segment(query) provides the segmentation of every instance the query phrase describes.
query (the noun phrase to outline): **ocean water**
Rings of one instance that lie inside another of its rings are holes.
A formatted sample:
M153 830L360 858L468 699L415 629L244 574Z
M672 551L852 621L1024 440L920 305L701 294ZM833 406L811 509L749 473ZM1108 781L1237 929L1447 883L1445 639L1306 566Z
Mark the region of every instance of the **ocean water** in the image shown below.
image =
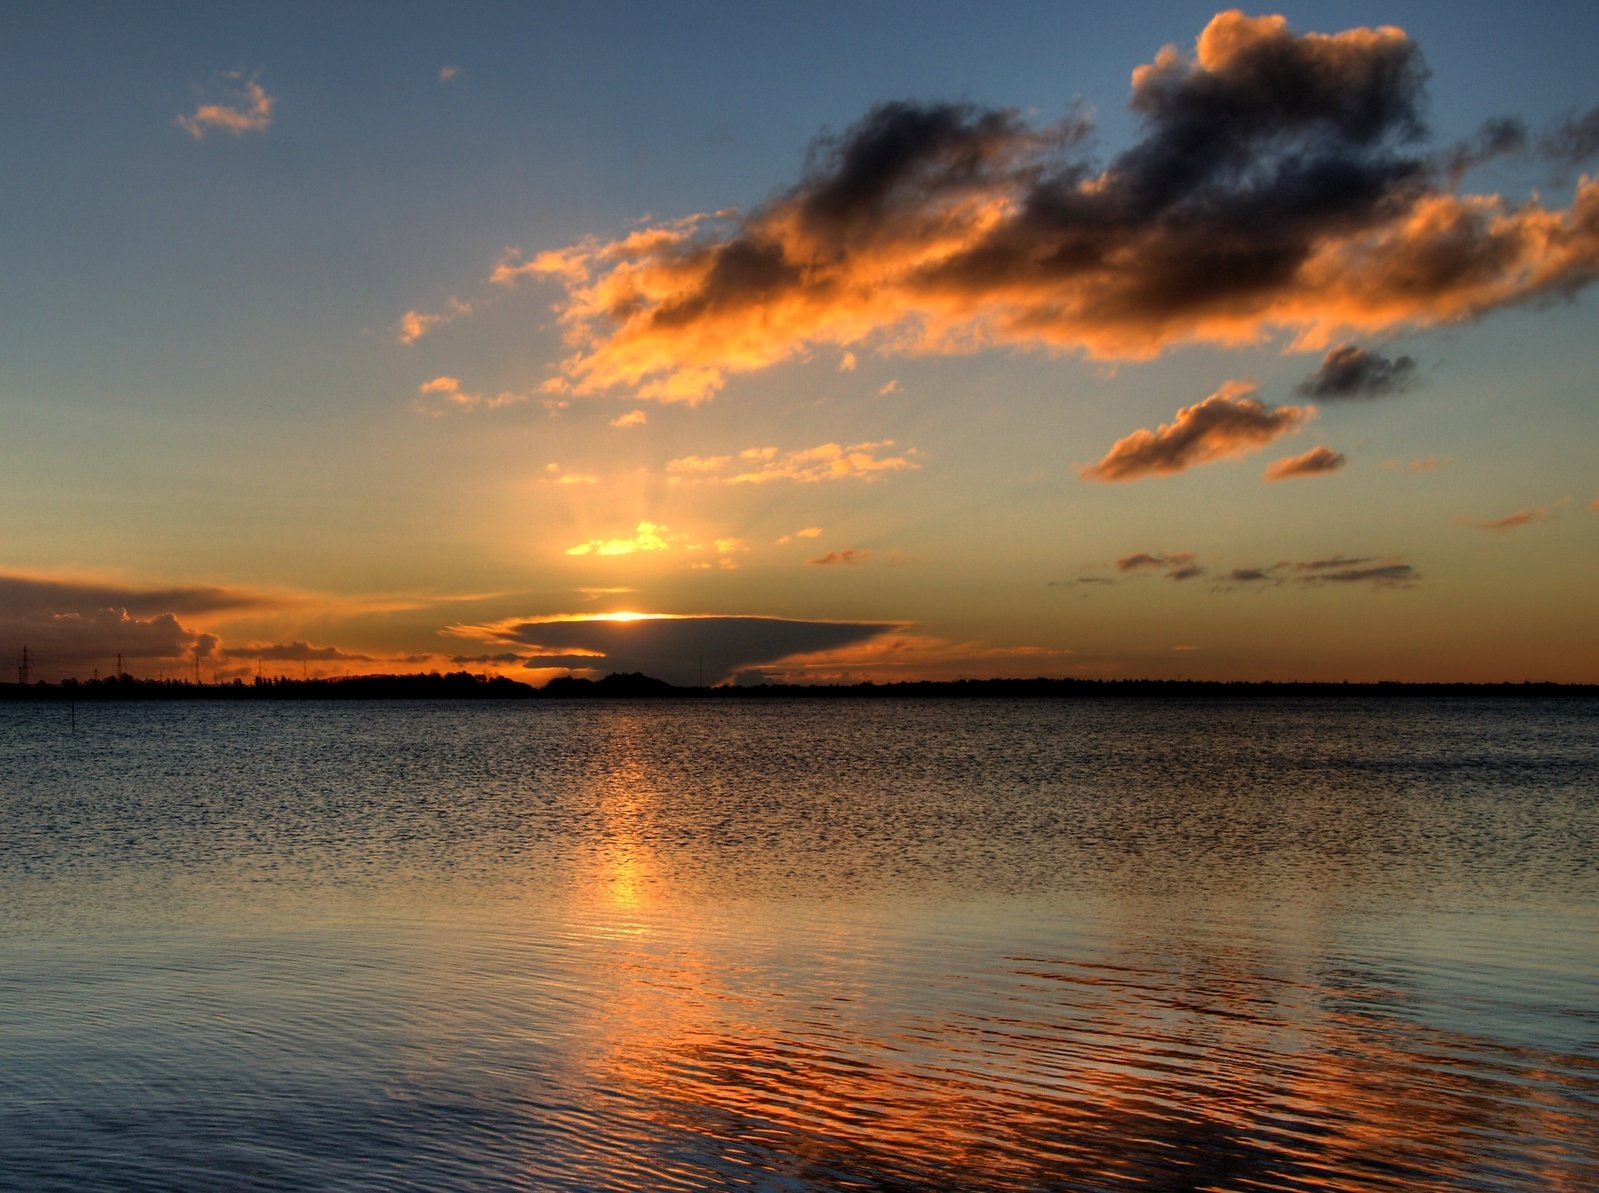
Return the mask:
M775 701L92 705L29 705L0 705L0 1190L1102 1190L1592 1190L1599 1182L1599 701L1361 699L1337 701Z

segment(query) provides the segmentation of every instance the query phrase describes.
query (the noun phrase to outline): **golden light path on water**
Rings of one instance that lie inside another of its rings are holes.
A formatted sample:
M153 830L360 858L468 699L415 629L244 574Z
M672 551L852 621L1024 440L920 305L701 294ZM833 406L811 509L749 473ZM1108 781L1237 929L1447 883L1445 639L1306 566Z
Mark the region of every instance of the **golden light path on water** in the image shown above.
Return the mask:
M1589 1189L1599 1161L1599 964L1590 953L1599 889L1592 863L1596 745L1588 710L1068 706L1070 705L568 705L555 709L272 708L226 723L197 710L123 710L2 788L14 843L0 869L8 913L0 972L0 1134L14 1173L0 1187L623 1189Z

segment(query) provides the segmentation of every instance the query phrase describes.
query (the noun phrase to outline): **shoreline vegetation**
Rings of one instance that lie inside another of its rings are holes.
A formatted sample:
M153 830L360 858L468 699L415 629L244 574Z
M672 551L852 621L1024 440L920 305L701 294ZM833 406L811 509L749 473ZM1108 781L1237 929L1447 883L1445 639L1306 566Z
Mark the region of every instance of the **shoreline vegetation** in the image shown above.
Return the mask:
M208 683L120 676L82 681L0 683L0 701L365 700L729 699L792 698L817 699L840 698L1136 698L1141 699L1407 697L1440 698L1484 697L1538 698L1599 696L1599 684L1572 684L1543 681L1469 683L1465 682L1233 681L1132 679L1033 678L838 684L767 684L680 687L640 673L613 673L598 680L560 676L539 688L510 678L459 672L299 679L278 677Z

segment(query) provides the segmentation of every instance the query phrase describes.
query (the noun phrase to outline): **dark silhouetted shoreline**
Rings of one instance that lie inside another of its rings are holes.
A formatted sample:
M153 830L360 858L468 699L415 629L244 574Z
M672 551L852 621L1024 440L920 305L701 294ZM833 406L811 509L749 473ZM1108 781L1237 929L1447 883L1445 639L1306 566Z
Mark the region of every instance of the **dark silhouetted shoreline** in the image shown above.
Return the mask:
M1421 697L1426 698L1539 698L1599 696L1599 684L1566 684L1542 681L1483 683L1208 681L1186 680L1042 678L801 685L775 684L684 688L638 673L609 675L599 680L560 676L540 688L504 677L479 676L465 672L366 676L314 679L267 678L211 683L122 677L53 683L0 683L0 701L358 700L745 699L778 698L828 699L1096 698L1176 699Z

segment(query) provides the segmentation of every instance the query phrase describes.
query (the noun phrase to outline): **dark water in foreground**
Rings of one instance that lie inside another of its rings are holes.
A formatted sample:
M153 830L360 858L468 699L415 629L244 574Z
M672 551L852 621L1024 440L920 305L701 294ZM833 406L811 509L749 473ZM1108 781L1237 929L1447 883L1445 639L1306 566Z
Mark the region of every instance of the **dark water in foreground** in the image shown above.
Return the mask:
M1599 1177L1599 702L1370 700L1333 703L901 702L435 705L100 705L79 709L75 737L60 706L0 706L0 1189L403 1189L1596 1189Z

